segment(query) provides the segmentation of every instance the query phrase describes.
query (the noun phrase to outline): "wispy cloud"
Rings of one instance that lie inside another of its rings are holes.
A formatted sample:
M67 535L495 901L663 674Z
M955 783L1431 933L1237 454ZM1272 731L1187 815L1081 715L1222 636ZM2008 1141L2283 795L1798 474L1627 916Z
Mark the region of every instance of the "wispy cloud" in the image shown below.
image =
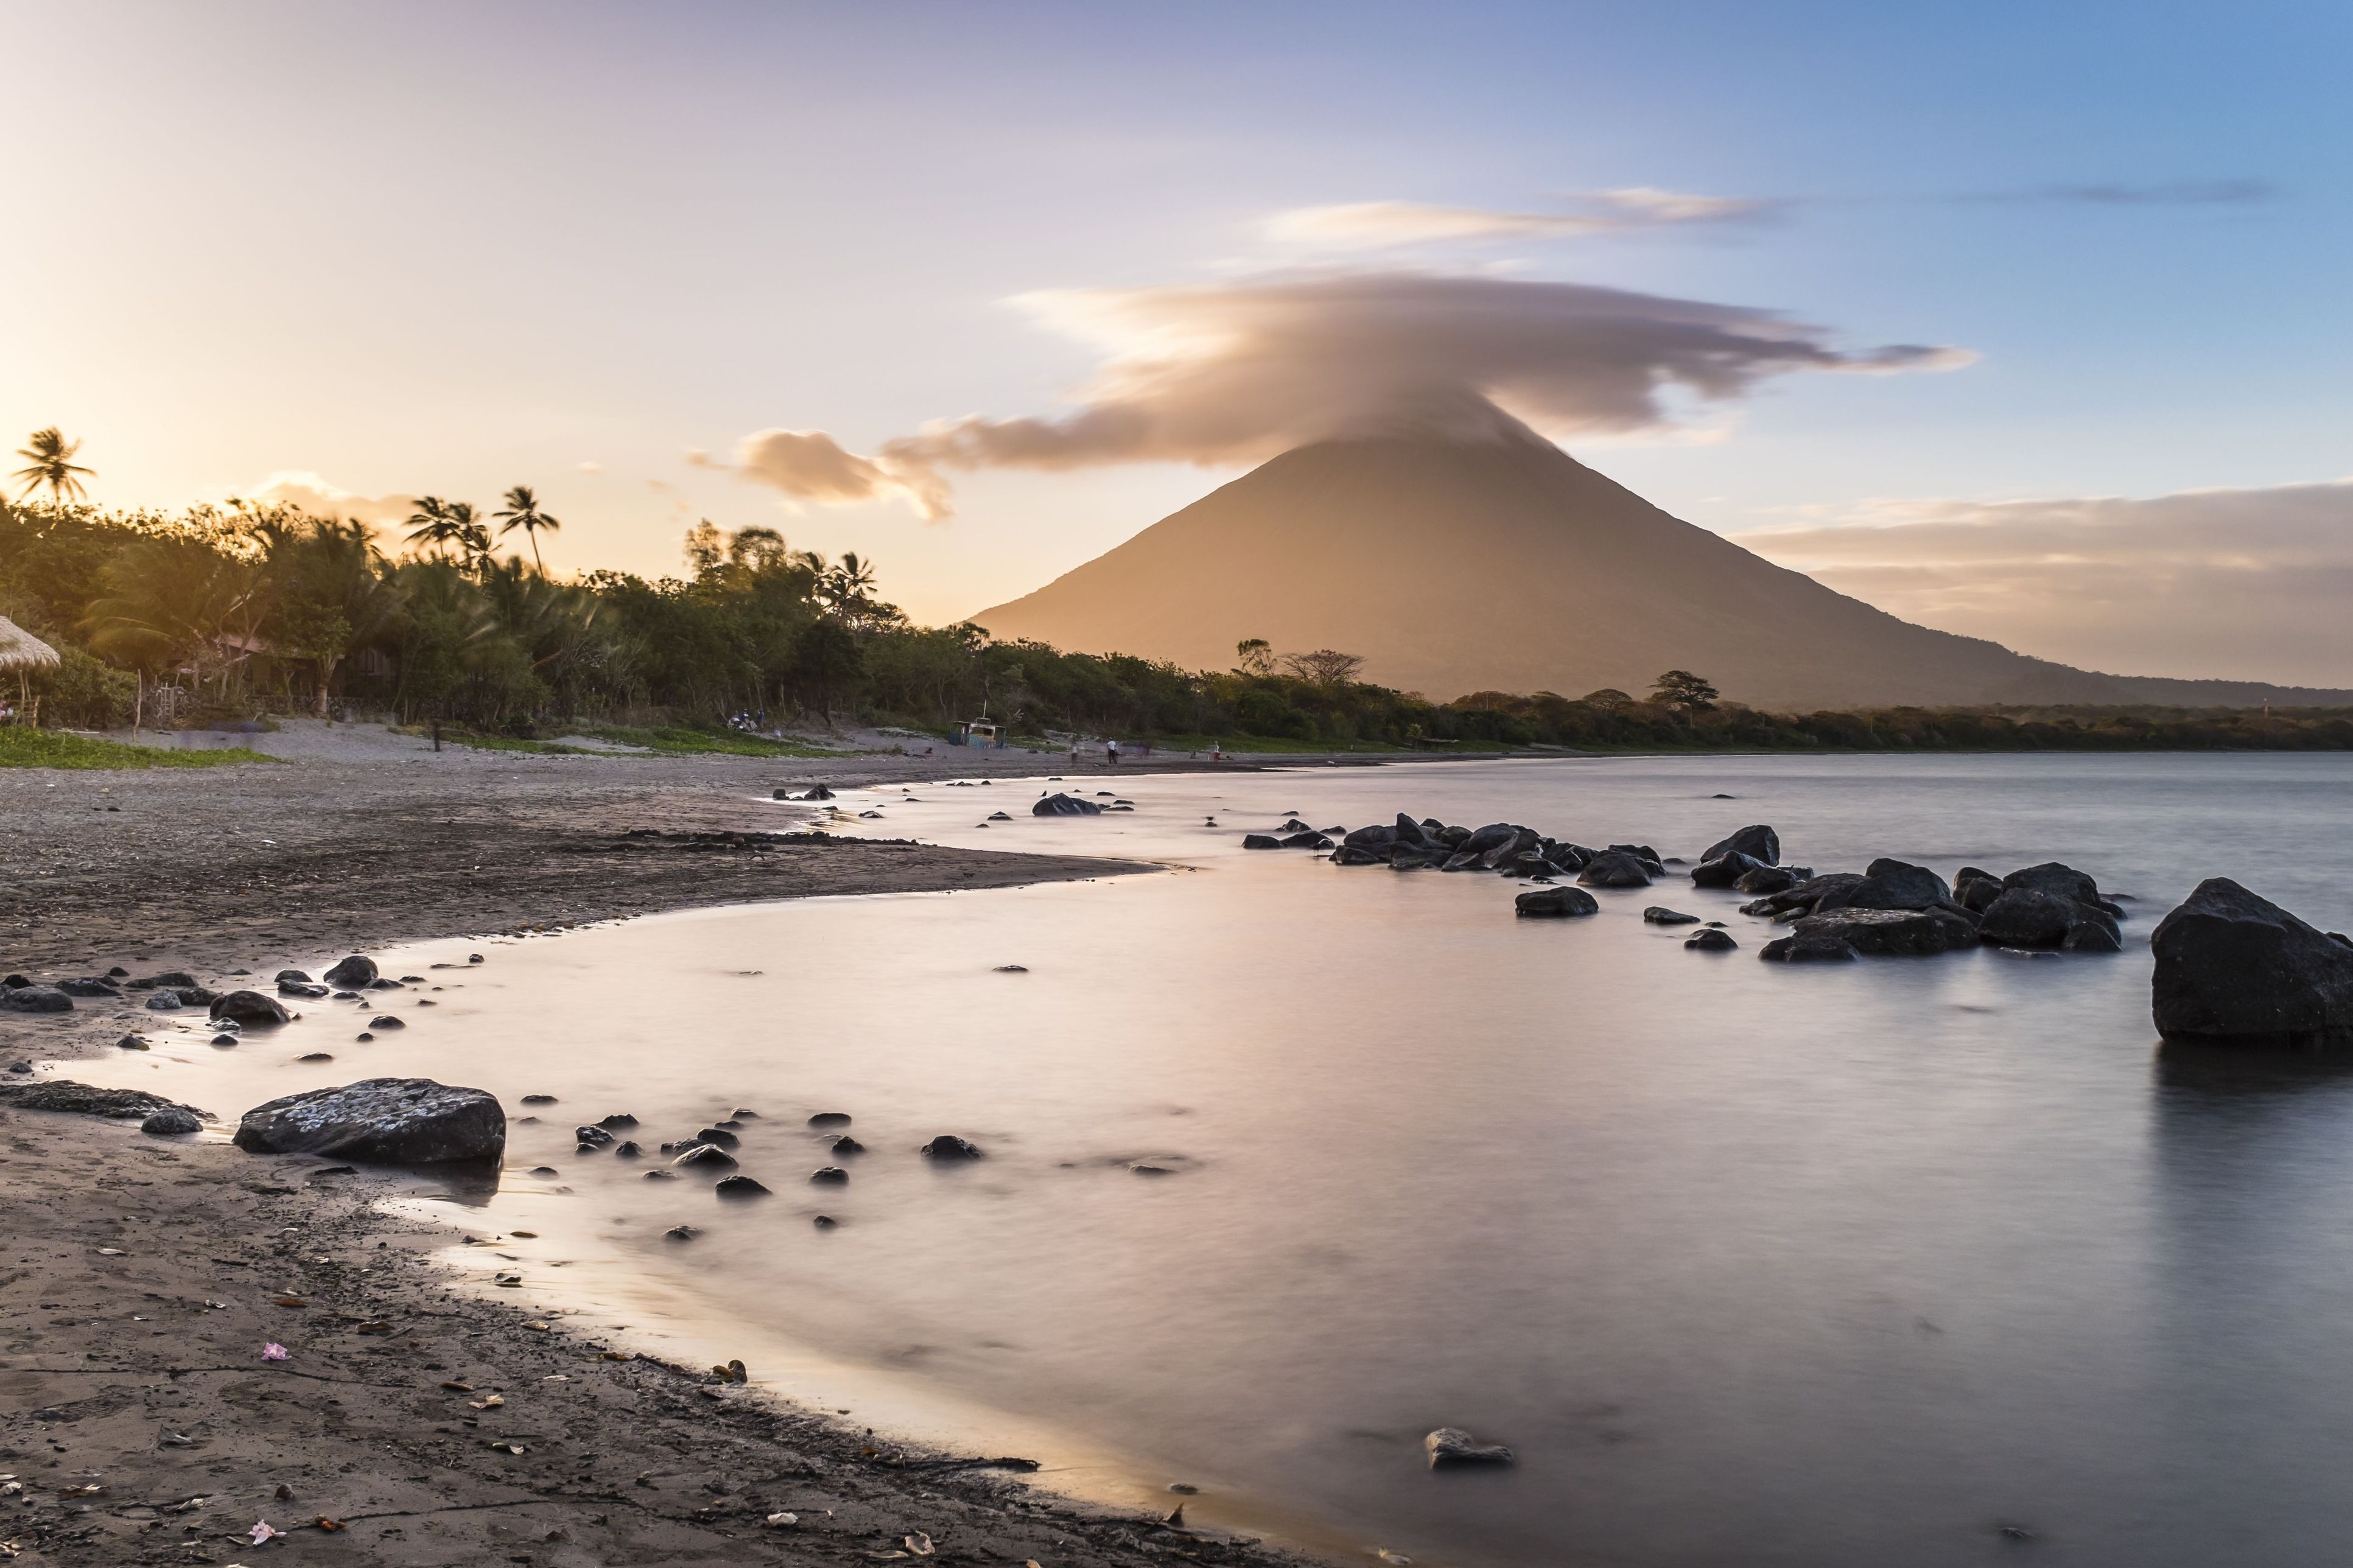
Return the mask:
M2227 677L2331 686L2353 686L2353 653L2341 630L2353 611L2353 479L2254 489L2193 490L2150 498L2052 499L1991 503L1948 500L1888 501L1862 509L1836 525L1741 535L1743 545L1905 617L2090 668L2148 674Z
M266 505L291 505L312 516L342 518L379 524L402 522L415 509L416 496L403 493L371 496L345 490L330 483L315 472L305 470L278 470L256 484L234 493L245 500Z
M1841 350L1825 330L1771 311L1569 283L1387 271L1283 275L1221 284L1038 293L1016 301L1043 325L1096 348L1102 366L1067 414L1000 419L976 416L933 423L861 457L821 431L769 429L744 437L733 467L793 498L830 503L907 495L928 518L950 513L949 471L997 468L1055 469L1142 461L1246 464L1319 438L1415 432L1476 440L1536 430L1554 436L1670 427L1669 395L1718 401L1738 398L1766 378L1796 372L1884 373L1949 368L1972 358L1966 351L1918 344Z
M1571 238L1681 226L1725 224L1757 220L1772 215L1785 204L1766 199L1715 196L1640 187L1582 194L1558 209L1518 211L1398 200L1385 200L1303 207L1275 214L1261 225L1264 237L1287 247L1329 251L1366 251L1416 245L1521 239Z
M2072 205L2116 207L2150 206L2235 206L2259 205L2276 199L2279 190L2268 182L2249 177L2211 180L2182 180L2145 184L2096 183L2054 184L2017 191L1980 194L1960 199L1978 203Z

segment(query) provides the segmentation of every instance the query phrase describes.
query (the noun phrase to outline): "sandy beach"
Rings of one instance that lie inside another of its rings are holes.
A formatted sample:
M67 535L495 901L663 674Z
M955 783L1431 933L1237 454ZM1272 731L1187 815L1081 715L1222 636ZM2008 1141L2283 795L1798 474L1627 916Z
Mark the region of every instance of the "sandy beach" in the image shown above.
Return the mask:
M0 1093L0 1204L9 1215L0 1449L0 1553L27 1563L241 1563L278 1551L312 1561L403 1563L863 1563L905 1556L1038 1564L1282 1561L1266 1549L1069 1504L979 1456L917 1454L691 1368L626 1357L521 1311L462 1296L427 1254L451 1237L375 1206L393 1183L311 1160L255 1158L223 1143L149 1139L129 1122L17 1108ZM438 936L543 930L681 907L816 895L994 887L1140 869L1077 857L997 855L893 843L745 837L805 829L808 809L768 801L776 787L1061 773L1068 760L997 753L810 760L554 756L451 752L433 755L147 773L21 771L0 781L11 833L0 897L0 966L38 977L185 968L216 985L242 970L267 976L296 955ZM111 1049L121 1023L87 1005L66 1016L0 1015L0 1064L64 1062ZM204 1106L231 1124L245 1106ZM256 1547L259 1522L288 1536Z

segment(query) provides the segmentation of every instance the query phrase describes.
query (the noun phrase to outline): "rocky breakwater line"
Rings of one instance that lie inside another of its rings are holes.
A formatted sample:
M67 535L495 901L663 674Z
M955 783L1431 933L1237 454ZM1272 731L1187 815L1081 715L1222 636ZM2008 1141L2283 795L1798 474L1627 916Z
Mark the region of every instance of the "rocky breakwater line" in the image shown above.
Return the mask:
M1514 913L1525 918L1576 919L1601 913L1601 903L1583 889L1645 889L1684 864L1694 890L1746 893L1739 912L1792 928L1762 946L1759 957L1775 962L1850 961L1862 956L1926 957L1982 945L2006 949L2083 952L2120 952L2124 910L2088 874L2055 860L2001 874L1963 866L1950 883L1931 868L1888 858L1874 859L1862 871L1818 873L1810 867L1782 864L1778 832L1767 824L1749 824L1711 845L1692 864L1635 842L1590 847L1514 824L1496 823L1475 828L1398 814L1393 823L1318 832L1293 819L1275 832L1247 835L1245 848L1305 848L1342 867L1386 866L1396 871L1484 872L1539 884L1515 896ZM1641 918L1657 926L1704 925L1684 941L1691 952L1723 952L1739 946L1721 922L1652 905Z
M2152 1014L2160 1036L2176 1044L2337 1050L2353 1046L2353 941L2342 933L2321 931L2232 880L2219 878L2202 881L2184 902L2163 918L2153 932Z

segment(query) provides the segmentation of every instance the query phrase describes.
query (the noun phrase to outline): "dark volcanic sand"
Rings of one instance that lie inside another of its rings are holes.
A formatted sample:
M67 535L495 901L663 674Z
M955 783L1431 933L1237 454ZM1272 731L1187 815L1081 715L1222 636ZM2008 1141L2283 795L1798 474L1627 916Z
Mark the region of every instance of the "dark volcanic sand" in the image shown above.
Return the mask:
M0 1100L0 1470L23 1489L0 1498L0 1554L27 1564L303 1561L405 1564L507 1562L552 1565L873 1562L922 1531L941 1560L1042 1564L1297 1561L1068 1504L1002 1470L954 1468L687 1368L602 1358L600 1347L508 1307L457 1295L424 1252L448 1237L370 1206L391 1184L304 1159L255 1158L224 1144L147 1138L132 1123L11 1108ZM627 838L632 826L673 835L799 826L799 815L756 803L776 784L857 775L858 760L788 770L765 761L500 758L497 767L285 766L149 773L27 772L5 782L10 833L0 857L0 967L47 978L125 967L192 969L208 982L402 940L567 923L679 907L827 893L996 886L1126 870L1103 861L852 843L760 847L681 837ZM121 1026L86 1006L58 1018L0 1014L0 1065L108 1051ZM263 1520L290 1537L257 1548L247 1534ZM273 1339L293 1352L285 1363L260 1359Z

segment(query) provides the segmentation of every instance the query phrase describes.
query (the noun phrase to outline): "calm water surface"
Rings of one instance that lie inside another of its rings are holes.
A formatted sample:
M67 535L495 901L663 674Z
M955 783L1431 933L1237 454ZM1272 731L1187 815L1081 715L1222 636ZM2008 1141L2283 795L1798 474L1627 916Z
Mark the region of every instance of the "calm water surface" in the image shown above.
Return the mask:
M848 793L862 832L1160 858L1176 872L1009 891L822 900L680 915L488 949L480 970L425 971L467 944L419 946L394 960L452 988L396 997L411 1027L363 1047L343 1006L227 1052L190 1037L107 1071L232 1112L275 1093L391 1071L563 1099L512 1139L506 1184L477 1226L538 1227L532 1288L605 1294L626 1318L797 1367L793 1391L873 1413L953 1401L1131 1487L1199 1484L1189 1517L1453 1563L1947 1564L2029 1549L2051 1563L2185 1564L2341 1561L2353 1523L2353 1078L2308 1066L2181 1060L2157 1049L2147 1016L2147 930L2200 877L2227 873L2327 927L2353 926L2353 758L2004 757L1614 760L1116 779L1135 813L976 826L991 809L1025 813L1036 784ZM1303 854L1243 854L1238 836L1296 812L1316 826L1383 821L1399 808L1469 825L1509 819L1586 843L1634 839L1687 858L1744 822L1774 823L1790 860L1835 870L1890 854L1944 871L2064 858L2135 900L2123 955L1969 955L1788 969L1755 961L1768 929L1688 884L1602 894L1598 919L1517 922L1503 879L1338 868ZM629 1110L649 1151L738 1105L757 1109L740 1157L778 1195L748 1207L572 1147L572 1123ZM1418 1440L1444 1423L1517 1448L1510 1472L1431 1475ZM1637 918L1653 901L1729 921L1742 951L1704 957ZM838 1109L867 1146L844 1190L804 1184L828 1155L804 1119ZM975 1138L985 1163L934 1170L912 1150L942 1131ZM747 802L747 823L798 810Z

